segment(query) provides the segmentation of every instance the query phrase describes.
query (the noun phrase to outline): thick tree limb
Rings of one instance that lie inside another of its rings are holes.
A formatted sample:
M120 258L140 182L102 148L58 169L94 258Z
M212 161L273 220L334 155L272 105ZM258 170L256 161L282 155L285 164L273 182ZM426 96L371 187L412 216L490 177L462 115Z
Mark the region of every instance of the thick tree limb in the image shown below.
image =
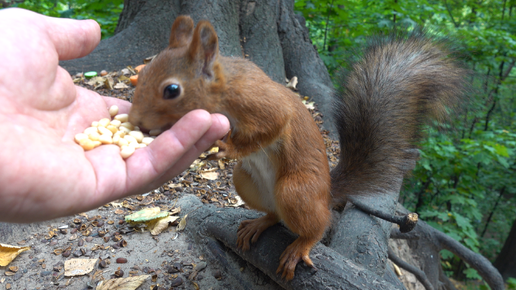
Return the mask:
M236 247L236 232L241 221L246 219L255 218L259 216L256 212L248 210L227 208L219 209L209 205L202 205L194 196L186 196L179 201L183 212L189 213L186 231L196 239L202 239L202 244L208 244L211 238L221 241L224 245L269 276L284 289L403 289L393 285L374 273L354 264L331 249L319 243L314 248L311 253L311 258L318 270L316 271L301 263L297 266L296 275L292 281L286 282L276 272L279 262L279 258L284 249L296 238L291 232L281 225L276 225L264 231L256 243L252 245L249 251L243 252ZM223 257L217 247L211 244L216 250L208 250L219 254L214 256Z
M387 260L388 243L391 227L391 223L372 216L360 210L348 202L344 211L340 219L335 222L334 229L335 233L331 239L329 246L347 258L373 272L380 276L384 276L387 266ZM396 207L398 197L402 182L404 176L400 176L391 182L397 185L392 190L386 191L378 188L378 192L357 196L353 198L369 206L368 207L377 209L388 214L394 214Z

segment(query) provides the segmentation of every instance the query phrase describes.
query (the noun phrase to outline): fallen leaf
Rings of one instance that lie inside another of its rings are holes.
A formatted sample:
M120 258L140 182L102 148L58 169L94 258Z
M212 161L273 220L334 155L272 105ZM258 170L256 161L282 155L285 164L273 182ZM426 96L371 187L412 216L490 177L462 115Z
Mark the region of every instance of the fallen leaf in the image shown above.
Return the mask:
M167 227L168 228L169 223L171 223L180 218L177 216L167 216L169 217L162 218L157 220L157 221L150 230L152 236L153 235L157 235L164 231Z
M137 74L133 67L129 65L129 66L126 67L131 73L132 74L134 75Z
M94 86L96 90L97 89L103 86L104 86L105 80L105 78L103 77L97 76L92 78L87 82L85 83L91 86Z
M240 196L236 196L232 199L230 199L230 203L229 206L234 207L239 207L245 204L245 203L241 198Z
M116 89L125 89L130 87L126 84L122 82L117 82L119 83L115 84L113 88Z
M178 208L174 208L170 211L170 215L172 215L177 214L181 212L181 207L176 207Z
M196 171L203 167L205 164L205 162L200 160L201 159L196 159L190 166L190 170L192 171Z
M182 184L180 183L172 183L172 182L168 184L168 187L171 188L181 188L182 186Z
M219 172L211 171L204 171L200 173L200 176L205 179L211 180L215 180L218 179L219 174L217 173Z
M167 211L161 212L161 209L158 207L154 207L150 208L147 208L139 211L130 215L125 216L125 220L126 222L135 223L142 223L161 218L167 217L170 214Z
M148 57L144 59L143 63L146 64L152 61L157 55L153 55L153 56Z
M315 109L314 102L307 102L306 100L302 100L302 102L307 108L312 110Z
M106 76L105 78L104 85L107 89L112 90L113 90L113 86L114 82L113 78L109 76Z
M26 251L30 249L30 247L21 247L4 244L0 244L0 266L6 266L20 254L21 252Z
M98 260L99 259L72 259L65 261L64 267L65 271L64 275L67 277L83 275L90 273L94 268L95 265Z
M144 275L140 276L137 276L124 278L112 279L105 281L101 281L101 283L97 286L96 290L133 290L139 287L145 280L151 276L152 275Z
M176 231L180 231L184 230L184 229L186 226L186 219L188 215L188 214L184 216L179 223L176 229Z
M221 160L219 160L217 161L220 169L224 170L225 168L225 163Z
M295 76L287 83L286 87L291 89L295 91L298 89L296 87L298 83L298 78Z

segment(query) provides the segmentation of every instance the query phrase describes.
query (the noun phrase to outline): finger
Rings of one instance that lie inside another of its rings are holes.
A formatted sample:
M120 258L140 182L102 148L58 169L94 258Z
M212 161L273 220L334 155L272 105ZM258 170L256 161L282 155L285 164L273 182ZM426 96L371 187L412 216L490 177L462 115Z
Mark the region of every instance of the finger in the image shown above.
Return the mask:
M226 117L218 114L211 115L212 120L212 124L209 130L186 152L185 152L177 162L152 183L147 185L147 188L143 191L148 191L157 188L182 172L190 166L194 160L198 158L201 153L210 148L213 143L224 136L228 132L229 122Z
M217 138L221 138L225 129L229 126L226 117L211 116L208 112L201 110L196 110L189 113L179 120L171 129L164 132L147 147L142 150L137 150L127 161L127 186L129 193L136 189L140 191L144 188L150 191L149 185L155 187L159 186L164 182L183 171L202 151L210 146ZM215 130L210 128L214 125ZM225 119L227 123L223 123Z
M92 52L97 45L100 43L101 33L100 27L96 21L92 20L80 20L57 18L42 16L46 18L46 30L54 45L59 56L59 60L68 60L83 57Z
M203 137L198 140L191 149L182 156L176 163L172 171L167 172L166 176L175 176L180 173L190 165L194 160L198 158L200 154L208 149L218 140L225 136L229 130L229 121L225 116L218 114L211 115L212 119L212 124L210 128ZM184 168L179 171L175 168ZM164 182L169 179L162 181Z
M85 202L89 206L93 205L98 206L126 196L147 192L160 186L184 170L202 151L195 154L190 153L196 150L192 148L196 142L207 147L217 139L222 137L229 130L229 122L223 115L212 115L202 110L196 110L186 115L170 129L162 134L146 148L138 149L131 157L124 161L120 156L119 149L115 146L101 146L85 153L95 171L96 181L96 191ZM185 155L193 156L189 160L183 159L183 164L181 168L176 163ZM181 131L191 131L189 135Z

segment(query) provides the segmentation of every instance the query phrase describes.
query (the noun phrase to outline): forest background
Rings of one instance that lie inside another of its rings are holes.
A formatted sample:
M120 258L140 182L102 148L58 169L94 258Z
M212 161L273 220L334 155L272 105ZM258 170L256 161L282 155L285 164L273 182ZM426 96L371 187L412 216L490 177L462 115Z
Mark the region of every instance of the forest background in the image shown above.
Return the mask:
M516 112L515 89L516 81L513 69L516 62L516 29L515 12L516 0L451 0L437 1L423 0L401 1L397 0L377 1L345 0L296 0L295 10L304 17L313 42L332 77L338 76L338 71L371 36L388 33L394 30L411 30L417 27L424 27L432 36L449 38L457 50L457 54L472 72L467 77L472 84L467 103L458 114L453 115L452 125L436 124L427 128L428 134L421 146L421 159L413 173L407 180L401 195L401 201L407 209L416 212L427 222L473 250L487 257L506 278L508 261L516 261ZM50 16L80 19L95 19L101 26L103 39L114 35L124 0L103 1L99 0L38 0L34 1L0 0L0 7L17 6ZM441 254L444 268L449 276L462 281L475 281L480 278L479 274L448 251L443 250ZM510 288L516 289L516 281L515 277L507 279Z

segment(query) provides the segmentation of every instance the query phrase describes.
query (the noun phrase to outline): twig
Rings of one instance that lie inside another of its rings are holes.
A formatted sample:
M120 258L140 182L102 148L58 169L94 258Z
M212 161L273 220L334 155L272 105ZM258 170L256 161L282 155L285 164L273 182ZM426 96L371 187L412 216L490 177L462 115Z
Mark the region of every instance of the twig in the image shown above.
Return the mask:
M390 222L393 223L398 224L400 228L400 232L404 233L409 232L414 229L417 223L418 219L418 215L415 213L409 213L403 216L392 215L370 207L358 199L352 196L348 196L348 200L361 210L369 214Z
M411 273L422 283L426 290L433 290L434 288L433 286L428 279L425 273L416 267L411 265L404 261L393 253L391 249L389 247L388 252L388 258L394 263L401 268Z

